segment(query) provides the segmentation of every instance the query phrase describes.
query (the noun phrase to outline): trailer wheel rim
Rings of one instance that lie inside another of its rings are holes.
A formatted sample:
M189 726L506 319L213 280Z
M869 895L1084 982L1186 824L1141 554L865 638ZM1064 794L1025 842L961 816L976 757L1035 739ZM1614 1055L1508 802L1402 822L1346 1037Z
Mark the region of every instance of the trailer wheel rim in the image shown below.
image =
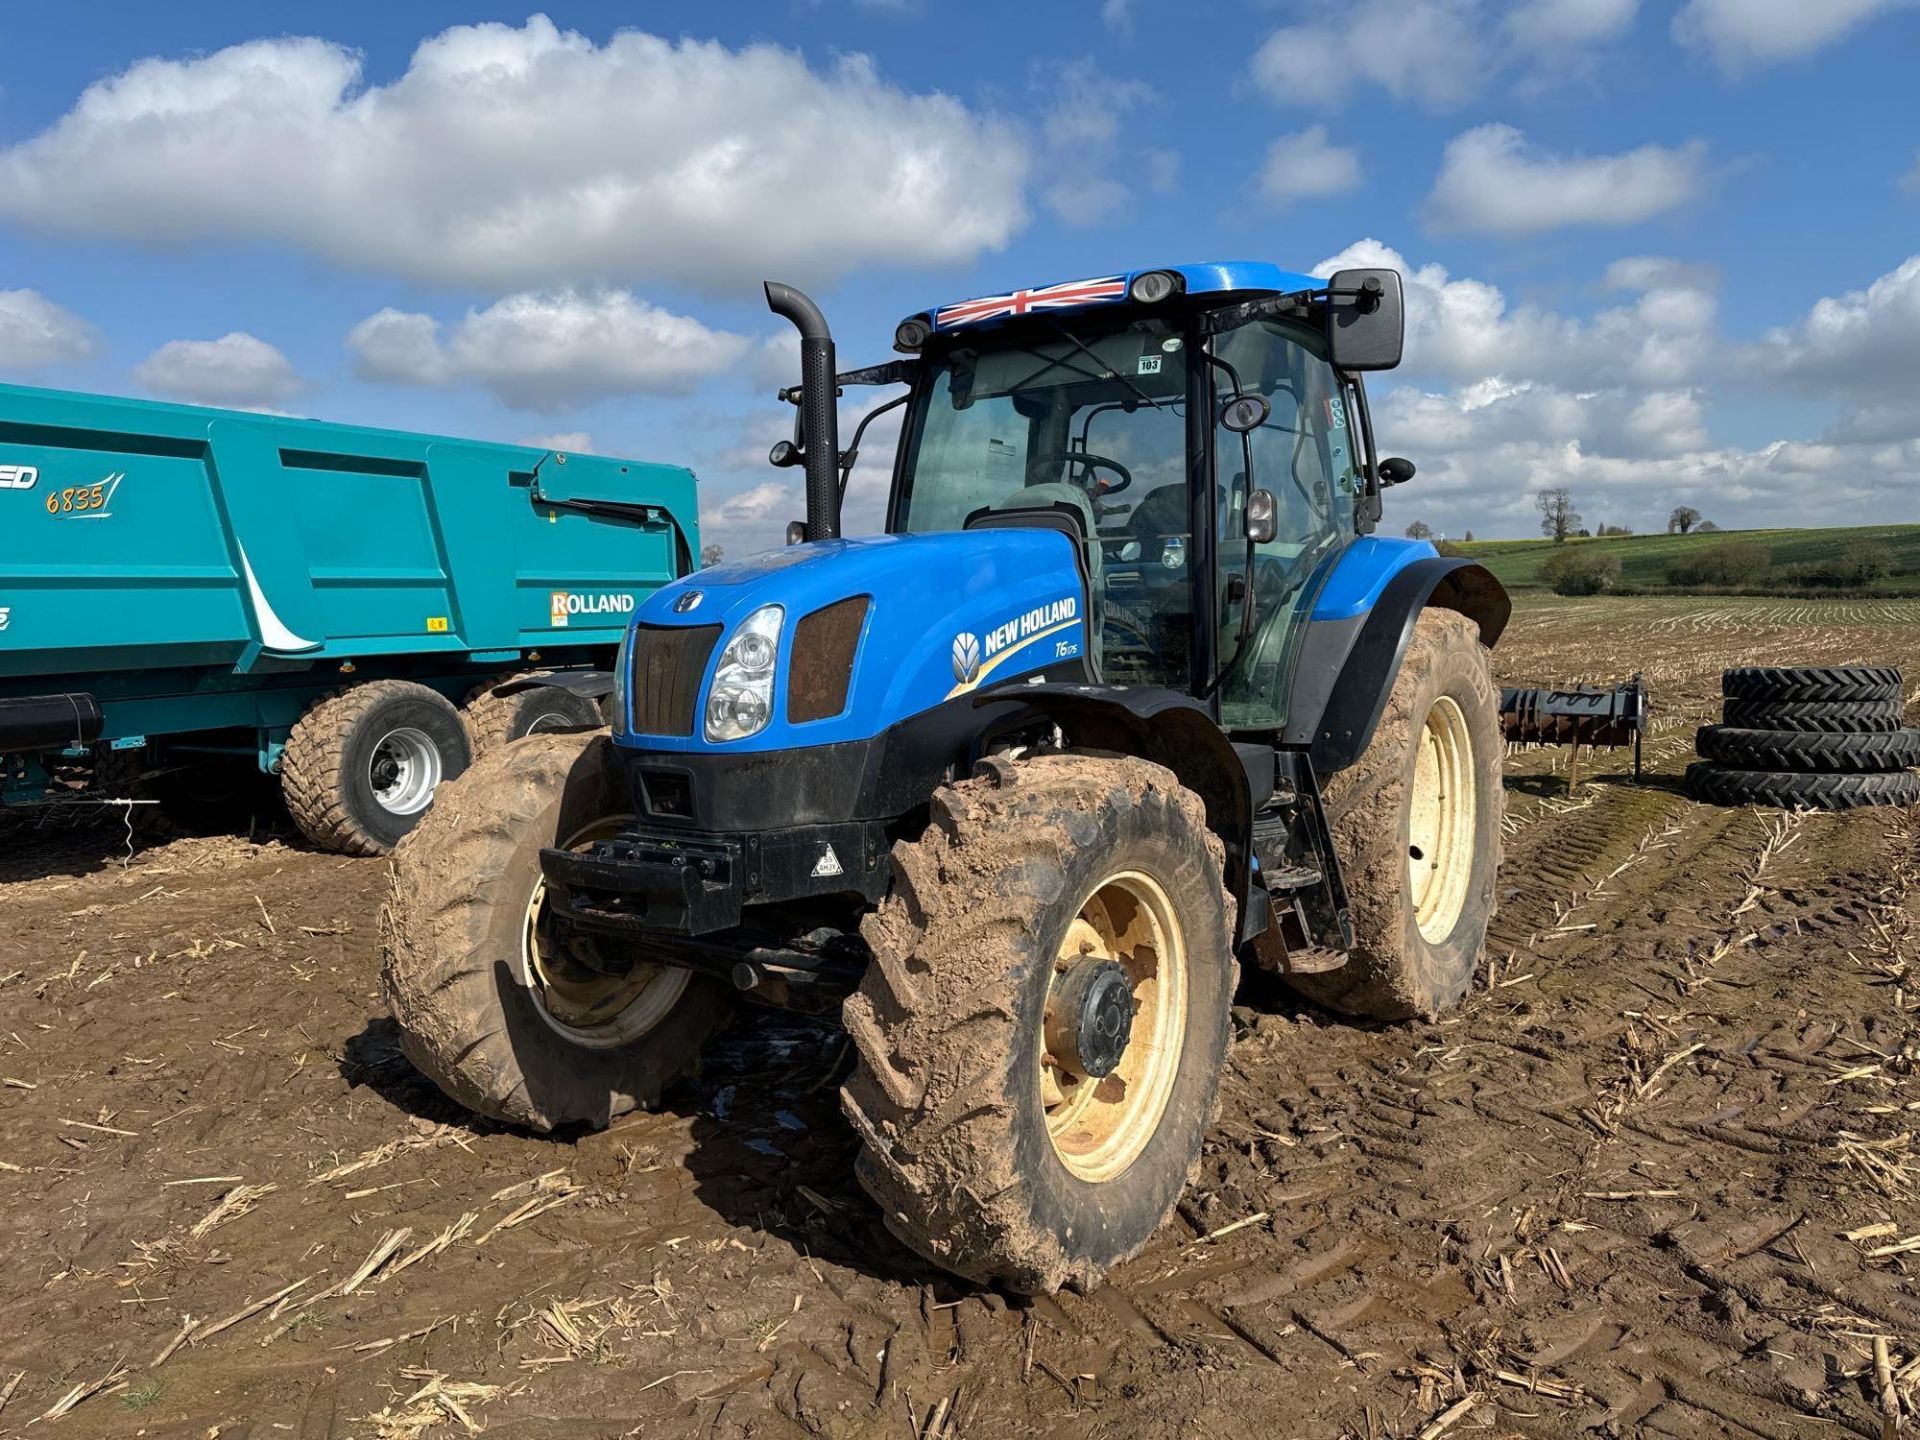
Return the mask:
M1049 987L1047 1019L1038 1038L1042 1100L1049 1139L1057 1157L1074 1177L1094 1185L1115 1180L1142 1154L1161 1125L1180 1069L1187 1026L1189 972L1183 933L1168 893L1156 879L1135 870L1112 875L1095 886L1059 946ZM1058 1041L1059 1027L1070 1019L1058 1013L1076 966L1123 969L1132 994L1133 1016L1117 1066L1100 1079L1081 1072Z
M374 746L369 761L369 781L377 803L388 813L405 816L418 814L429 805L443 774L443 763L439 747L426 732L415 727L399 727L387 733Z
M1449 938L1459 919L1470 887L1474 859L1476 804L1472 743L1463 711L1451 697L1442 695L1434 703L1419 734L1408 818L1408 882L1416 928L1426 941L1437 944Z
M693 975L688 970L639 962L624 976L596 976L581 966L568 966L544 922L546 886L543 878L537 880L528 902L522 936L519 978L534 999L536 1011L548 1026L571 1043L593 1049L612 1049L632 1043L658 1026L682 996ZM573 850L620 832L634 817L627 815L599 819L565 839L561 848Z

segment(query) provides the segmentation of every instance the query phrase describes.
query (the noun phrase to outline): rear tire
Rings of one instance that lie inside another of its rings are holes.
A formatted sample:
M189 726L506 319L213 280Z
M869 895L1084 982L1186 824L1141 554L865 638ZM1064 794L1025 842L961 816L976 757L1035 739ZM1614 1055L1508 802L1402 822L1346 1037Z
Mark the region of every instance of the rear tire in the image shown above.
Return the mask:
M463 707L475 759L525 735L599 729L607 723L598 702L558 687L539 685L505 694L496 693L497 687L519 676L480 685L469 696Z
M1689 793L1698 800L1722 806L1760 805L1791 809L1841 810L1882 805L1909 805L1920 801L1920 774L1910 770L1857 774L1785 773L1735 769L1709 762L1696 762L1688 766L1684 782Z
M1328 778L1325 801L1348 895L1356 942L1343 968L1287 977L1305 995L1342 1013L1386 1020L1435 1017L1459 1001L1471 985L1494 906L1502 837L1504 747L1487 651L1472 620L1451 610L1428 609L1419 616L1384 712L1367 750L1354 765Z
M1893 731L1900 727L1903 707L1900 699L1841 702L1813 701L1771 701L1729 698L1724 703L1724 721L1727 726L1742 729L1800 731L1820 733L1855 734Z
M703 1044L730 1014L730 997L712 980L638 961L624 981L610 980L558 950L542 923L541 847L578 844L619 826L629 809L610 742L602 736L533 735L489 754L443 792L430 815L394 855L392 894L383 914L383 990L408 1058L450 1097L471 1111L542 1132L573 1125L603 1127L622 1113L656 1104L666 1084L695 1069Z
M1701 726L1696 735L1696 752L1702 757L1735 769L1759 771L1882 772L1920 766L1920 728L1858 734L1836 734L1798 731L1742 729L1720 725Z
M893 892L861 926L874 958L843 1014L859 1063L842 1092L843 1107L863 1145L856 1172L895 1235L932 1262L968 1279L1047 1294L1070 1282L1085 1288L1146 1245L1188 1182L1216 1106L1237 968L1232 957L1232 903L1222 887L1223 849L1206 827L1203 803L1163 768L1132 758L1063 755L986 763L974 779L936 791L926 834L895 845ZM1096 985L1130 1002L1117 1069L1084 1062L1112 1011L1088 1006Z
M419 821L432 802L437 785L460 775L471 761L471 743L459 712L439 693L415 682L379 679L336 692L316 701L293 728L284 749L281 766L282 792L295 823L312 844L342 853L369 856L387 854Z

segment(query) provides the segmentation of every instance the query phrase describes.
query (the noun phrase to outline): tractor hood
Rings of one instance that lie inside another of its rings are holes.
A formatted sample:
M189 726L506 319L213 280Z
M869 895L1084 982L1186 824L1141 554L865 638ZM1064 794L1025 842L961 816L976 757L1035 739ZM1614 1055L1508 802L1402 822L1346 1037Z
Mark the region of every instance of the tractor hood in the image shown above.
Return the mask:
M621 733L619 743L652 751L752 753L869 739L908 718L973 690L1049 669L1079 673L1088 652L1087 595L1073 539L1049 529L998 529L813 542L697 572L658 589L636 612L638 628L719 627L700 682L691 735ZM727 643L748 618L775 604L783 609L772 688L772 716L764 729L744 739L713 743L705 737L706 698ZM836 694L850 662L843 708L822 718L794 721L788 699L795 691ZM868 604L858 628L806 620L840 602L864 598ZM648 712L637 696L630 704L636 718Z

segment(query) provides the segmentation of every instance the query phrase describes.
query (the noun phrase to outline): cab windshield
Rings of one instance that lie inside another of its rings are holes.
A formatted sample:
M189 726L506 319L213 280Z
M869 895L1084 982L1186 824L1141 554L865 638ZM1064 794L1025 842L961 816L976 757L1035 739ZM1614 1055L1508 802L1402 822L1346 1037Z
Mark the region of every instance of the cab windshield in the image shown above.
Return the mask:
M1193 589L1188 564L1192 549L1187 454L1187 337L1161 318L1135 318L1099 327L1078 315L1069 324L1044 318L1015 333L993 332L928 359L928 375L916 398L893 527L902 533L959 530L978 511L1067 505L1079 511L1091 540L1088 557L1102 674L1107 681L1188 688Z

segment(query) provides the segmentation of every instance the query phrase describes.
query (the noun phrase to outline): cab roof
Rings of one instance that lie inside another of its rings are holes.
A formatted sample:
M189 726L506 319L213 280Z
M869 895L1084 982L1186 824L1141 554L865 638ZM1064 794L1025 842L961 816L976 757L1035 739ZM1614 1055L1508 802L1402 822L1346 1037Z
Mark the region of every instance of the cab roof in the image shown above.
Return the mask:
M1239 295L1249 298L1325 288L1326 281L1304 273L1285 270L1269 262L1242 260L1148 267L970 299L933 307L912 318L924 319L936 332L978 327L1034 313L1057 313L1079 311L1126 301L1134 278L1152 271L1167 271L1181 277L1185 294Z

